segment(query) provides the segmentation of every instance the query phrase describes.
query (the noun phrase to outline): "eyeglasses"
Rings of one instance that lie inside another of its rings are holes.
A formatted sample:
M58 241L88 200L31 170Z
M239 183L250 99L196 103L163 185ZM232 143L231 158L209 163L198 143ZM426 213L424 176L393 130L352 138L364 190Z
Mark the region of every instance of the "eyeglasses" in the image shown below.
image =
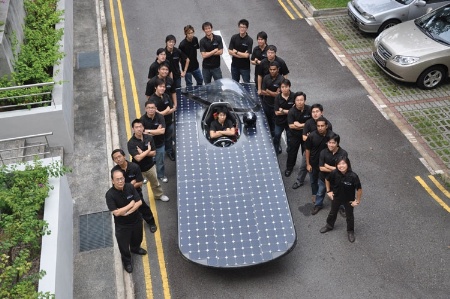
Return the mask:
M246 29L247 29L247 26L241 26L243 25L239 26L239 28Z
M125 178L123 177L119 178L116 178L115 181L120 182L125 181Z

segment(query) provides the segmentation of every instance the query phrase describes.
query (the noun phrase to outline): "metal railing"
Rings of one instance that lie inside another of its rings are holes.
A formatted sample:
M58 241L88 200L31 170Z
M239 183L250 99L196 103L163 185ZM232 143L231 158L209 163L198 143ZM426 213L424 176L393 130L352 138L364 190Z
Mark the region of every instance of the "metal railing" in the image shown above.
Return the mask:
M28 85L16 86L0 88L0 108L10 108L28 106L32 105L55 104L51 96L53 88L56 82L45 82L47 83L30 84ZM45 98L45 96L50 96L50 100L43 100L18 104L8 105L2 105L2 102L9 100L14 100L24 98L38 97L41 99ZM35 92L28 94L8 96L6 97L1 97L2 94L9 91L25 89L31 89L34 88L41 88L45 91L39 92ZM44 87L52 86L51 90L46 91Z
M25 136L9 138L5 139L0 139L0 143L19 141L24 140L24 145L16 147L4 149L0 149L0 161L4 166L6 161L16 159L21 159L29 157L40 156L44 156L51 153L48 149L49 149L48 135L49 136L54 134L50 131L49 133L45 133ZM31 154L25 154L25 151L35 148L39 148L40 147L44 147L44 150L45 151ZM27 145L26 141L30 139L34 139L36 138L42 138L46 141L40 141ZM7 157L3 157L2 154L7 152L10 153L15 151L23 153Z

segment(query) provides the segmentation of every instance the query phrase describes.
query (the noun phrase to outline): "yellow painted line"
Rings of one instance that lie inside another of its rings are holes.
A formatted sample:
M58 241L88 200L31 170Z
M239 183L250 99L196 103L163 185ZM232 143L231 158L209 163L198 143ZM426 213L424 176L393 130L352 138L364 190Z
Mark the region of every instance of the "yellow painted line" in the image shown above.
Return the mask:
M131 130L129 125L130 123L128 109L128 105L127 98L126 89L124 81L123 69L122 64L120 52L120 48L117 31L116 27L117 25L115 17L114 8L112 0L110 0L111 18L113 32L114 38L114 42L116 50L116 56L118 65L118 69L119 77L120 87L124 112L124 120L127 125L125 127L127 136L131 136Z
M287 0L288 3L295 12L300 19L304 18L303 17L297 9L295 5L293 5L293 3L289 0Z
M140 112L135 78L132 63L131 55L129 49L129 45L122 7L121 0L117 0L118 7L121 23L122 33L128 65L131 86L136 114L136 118L140 116ZM154 234L158 260L163 287L164 298L169 299L171 298L169 285L163 247L159 228L155 234ZM153 298L151 279L150 265L147 254L143 259L143 264L147 294L147 298ZM154 197L151 189L146 185L149 196L149 201L157 226L160 227L159 224L157 211ZM144 243L146 247L145 237L146 238L144 230ZM126 126L130 126L129 120Z
M285 5L281 0L278 0L279 4L280 4L291 19L294 20L295 18L288 9Z
M428 176L429 178L443 194L448 198L450 198L450 192L449 192L438 182L434 176L430 175Z
M450 212L450 207L439 198L423 180L420 176L416 176L415 178L430 195L433 199L437 202L448 212Z

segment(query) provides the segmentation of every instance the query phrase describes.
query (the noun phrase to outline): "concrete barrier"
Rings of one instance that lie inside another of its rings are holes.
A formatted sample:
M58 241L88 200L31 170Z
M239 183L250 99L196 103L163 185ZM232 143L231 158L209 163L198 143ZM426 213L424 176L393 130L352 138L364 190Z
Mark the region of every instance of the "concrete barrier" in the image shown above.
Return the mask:
M60 64L54 67L54 81L61 84L55 84L52 94L54 102L51 106L22 110L3 112L0 113L0 127L5 129L0 131L0 139L12 138L18 136L22 136L38 134L45 132L53 132L53 136L48 137L50 147L62 146L65 152L69 153L73 152L74 146L74 126L73 97L73 0L60 0L57 8L64 11L64 18L62 22L57 24L57 28L64 28L64 34L62 38L60 49L66 54Z

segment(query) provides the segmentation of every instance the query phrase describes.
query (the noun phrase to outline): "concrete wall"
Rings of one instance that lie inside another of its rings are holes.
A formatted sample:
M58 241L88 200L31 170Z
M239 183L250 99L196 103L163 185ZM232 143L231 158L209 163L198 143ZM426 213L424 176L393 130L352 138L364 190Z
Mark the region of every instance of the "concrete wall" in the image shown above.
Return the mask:
M74 146L74 126L73 103L73 4L72 0L61 0L57 8L65 11L63 23L58 24L58 28L64 27L64 33L61 45L61 50L66 54L60 64L54 68L54 80L63 84L55 84L52 96L56 104L49 107L34 108L30 110L20 110L4 112L0 112L0 128L6 128L0 131L0 139L44 133L49 132L53 132L53 136L48 137L50 146L63 146L65 152L69 153L73 152Z
M73 201L66 175L59 178L50 178L49 183L53 188L45 202L44 211L44 220L48 223L48 227L52 234L42 237L40 266L40 270L45 270L46 274L39 282L39 286L38 290L44 292L49 292L56 295L55 297L69 299L73 298ZM48 165L55 161L61 161L60 157L41 159L43 165ZM18 170L24 169L25 165L19 165ZM28 162L30 165L34 162Z
M3 27L3 32L0 32L0 76L11 73L13 69L12 62L14 54L12 47L11 40L15 35L20 45L23 39L23 27L25 14L23 0L4 0L0 2L0 21L3 22L5 26L0 26L0 30Z

